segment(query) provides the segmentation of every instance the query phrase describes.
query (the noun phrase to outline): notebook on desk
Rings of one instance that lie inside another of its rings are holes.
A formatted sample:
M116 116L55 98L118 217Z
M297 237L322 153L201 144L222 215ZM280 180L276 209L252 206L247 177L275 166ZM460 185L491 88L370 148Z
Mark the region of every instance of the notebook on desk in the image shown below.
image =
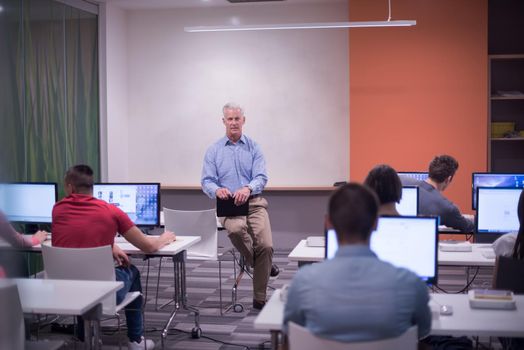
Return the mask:
M216 207L217 217L223 217L244 216L248 216L249 202L250 201L246 201L243 205L237 206L234 202L234 198L231 198L224 200L217 198L216 201Z

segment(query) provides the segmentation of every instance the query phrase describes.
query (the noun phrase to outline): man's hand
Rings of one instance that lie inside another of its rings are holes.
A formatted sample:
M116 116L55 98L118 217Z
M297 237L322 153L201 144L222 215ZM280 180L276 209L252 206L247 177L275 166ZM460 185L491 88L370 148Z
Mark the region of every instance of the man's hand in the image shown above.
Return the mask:
M176 234L171 231L164 231L159 237L159 238L164 244L165 245L169 244L176 240Z
M113 243L113 247L112 251L114 260L117 262L118 266L129 267L130 263L129 259L127 255L118 245L114 244Z
M249 198L251 194L251 189L250 191L249 187L245 186L237 190L233 195L235 205L239 206L245 203Z
M225 200L231 197L232 195L228 188L220 188L218 189L217 189L215 193L217 198L224 200Z

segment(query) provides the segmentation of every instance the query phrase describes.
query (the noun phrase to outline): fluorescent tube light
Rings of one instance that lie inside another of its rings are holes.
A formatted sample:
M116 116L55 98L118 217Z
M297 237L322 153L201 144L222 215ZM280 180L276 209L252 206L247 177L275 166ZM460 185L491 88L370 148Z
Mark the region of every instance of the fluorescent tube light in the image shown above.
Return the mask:
M389 20L387 21L374 21L352 22L331 22L309 23L274 24L252 25L239 25L217 26L196 26L184 27L184 32L212 32L235 31L246 31L269 30L309 29L319 29L342 28L378 27L404 27L417 25L415 20Z

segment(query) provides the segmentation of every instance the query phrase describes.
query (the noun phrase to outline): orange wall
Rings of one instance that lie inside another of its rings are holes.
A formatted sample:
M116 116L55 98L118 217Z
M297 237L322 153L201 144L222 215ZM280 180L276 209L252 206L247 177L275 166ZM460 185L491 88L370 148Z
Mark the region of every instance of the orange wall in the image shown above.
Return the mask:
M487 170L487 103L488 99L487 22L487 0L392 0L392 19L417 20L417 25L413 27L383 28L350 28L350 175L352 180L362 181L373 166L379 163L390 164L399 171L426 171L429 162L436 154L450 154L458 159L460 167L450 188L445 194L465 212L471 212L471 172ZM349 0L350 21L381 20L387 18L387 0Z

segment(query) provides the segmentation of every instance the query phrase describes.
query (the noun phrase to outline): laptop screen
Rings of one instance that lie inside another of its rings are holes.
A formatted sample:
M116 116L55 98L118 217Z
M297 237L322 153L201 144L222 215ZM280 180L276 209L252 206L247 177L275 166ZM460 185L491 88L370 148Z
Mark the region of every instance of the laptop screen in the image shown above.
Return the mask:
M127 214L132 221L138 226L160 226L160 220L159 208L160 202L160 183L98 183L94 185L93 192L94 197L105 201L118 207Z
M418 216L418 200L419 188L416 186L402 186L402 198L400 202L396 206L397 210L400 215L407 216Z
M504 233L514 231L518 231L519 227L519 223L517 211L519 198L522 191L522 188L478 187L477 190L477 233Z
M437 255L438 234L437 231L437 217L379 217L377 230L371 234L370 249L382 260L390 263L397 267L402 267L412 271L428 284L435 284L437 281L437 270L438 266ZM326 259L330 259L334 257L338 248L338 243L335 230L331 229L326 231L326 242L325 255Z

